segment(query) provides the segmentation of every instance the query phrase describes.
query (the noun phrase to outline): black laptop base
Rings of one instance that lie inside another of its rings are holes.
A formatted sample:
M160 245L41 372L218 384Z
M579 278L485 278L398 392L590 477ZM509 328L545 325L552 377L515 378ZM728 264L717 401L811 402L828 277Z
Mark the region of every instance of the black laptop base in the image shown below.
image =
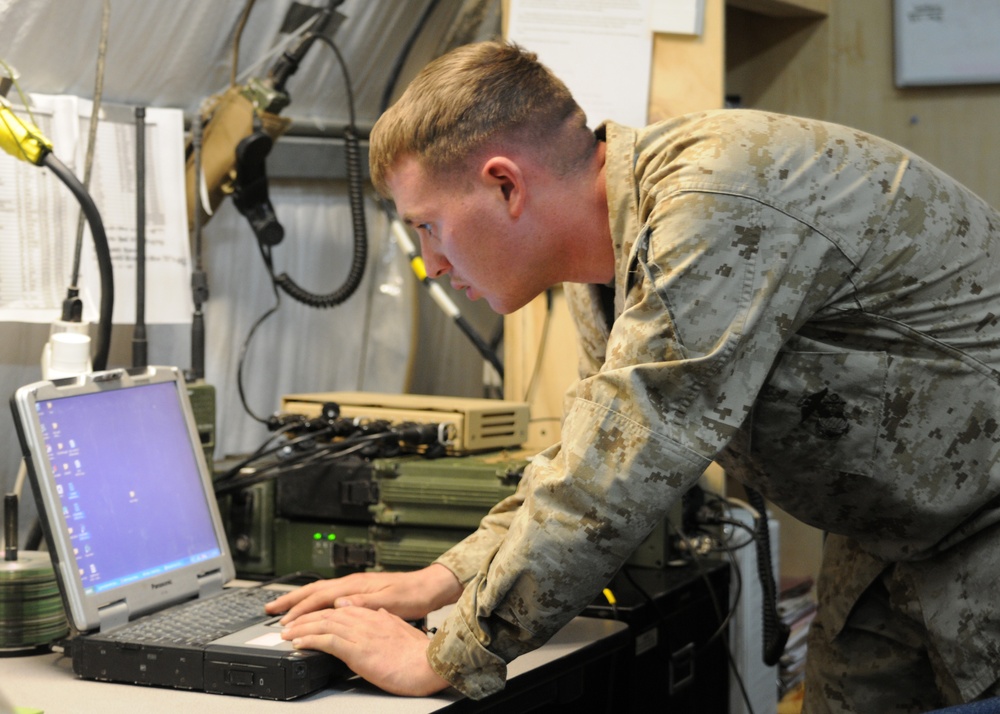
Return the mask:
M292 651L276 662L273 657L256 657L246 651L224 646L209 645L201 652L186 648L145 646L140 650L119 642L103 642L93 637L72 640L73 670L80 678L163 687L163 682L170 682L169 687L274 700L291 700L314 692L327 686L332 680L352 676L344 664L332 656L316 651Z

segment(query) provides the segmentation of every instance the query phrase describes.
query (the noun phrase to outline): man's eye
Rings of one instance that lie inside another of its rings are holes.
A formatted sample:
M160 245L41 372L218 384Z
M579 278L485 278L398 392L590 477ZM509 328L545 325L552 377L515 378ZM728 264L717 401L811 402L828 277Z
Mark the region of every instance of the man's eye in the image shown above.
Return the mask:
M429 236L433 236L432 226L428 223L420 223L422 224L417 224L416 228L419 230L424 230Z

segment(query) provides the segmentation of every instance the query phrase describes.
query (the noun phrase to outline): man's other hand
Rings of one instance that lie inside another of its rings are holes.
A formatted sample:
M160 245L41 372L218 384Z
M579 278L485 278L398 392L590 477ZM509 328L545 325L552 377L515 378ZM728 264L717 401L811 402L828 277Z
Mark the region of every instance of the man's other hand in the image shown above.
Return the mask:
M318 581L289 592L266 605L265 610L271 614L285 613L280 624L289 625L305 614L330 608L359 607L375 610L382 609L407 620L417 620L445 605L455 603L462 593L462 586L453 573L442 565L434 564L417 571L396 573L357 573L340 578Z
M390 693L408 696L428 696L449 687L449 683L434 672L427 659L426 652L430 640L425 633L384 609L373 610L366 607L347 606L310 612L297 617L283 630L282 637L291 641L296 648L324 651L340 659L354 672L376 686Z

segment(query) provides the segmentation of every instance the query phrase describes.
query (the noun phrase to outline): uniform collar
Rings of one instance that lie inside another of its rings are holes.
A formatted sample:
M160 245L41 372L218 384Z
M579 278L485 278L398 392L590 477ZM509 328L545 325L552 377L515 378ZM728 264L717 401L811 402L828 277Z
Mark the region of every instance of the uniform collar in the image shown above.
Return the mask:
M598 138L606 140L605 171L606 198L608 206L609 225L616 259L615 278L615 315L620 314L623 308L628 267L630 261L626 259L631 253L641 228L638 219L639 193L635 175L635 163L637 136L636 130L607 120L594 131Z

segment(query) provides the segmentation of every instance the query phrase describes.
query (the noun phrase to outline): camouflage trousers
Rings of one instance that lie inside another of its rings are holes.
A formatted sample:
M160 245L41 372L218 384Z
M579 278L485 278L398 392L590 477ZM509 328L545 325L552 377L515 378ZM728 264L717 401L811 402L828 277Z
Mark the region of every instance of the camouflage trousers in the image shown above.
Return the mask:
M919 602L908 579L891 567L869 587L853 609L842 631L831 638L820 617L813 623L809 634L803 714L921 714L943 707L963 703L962 695L939 654L928 637ZM1000 695L1000 682L996 682L976 698L983 699Z

